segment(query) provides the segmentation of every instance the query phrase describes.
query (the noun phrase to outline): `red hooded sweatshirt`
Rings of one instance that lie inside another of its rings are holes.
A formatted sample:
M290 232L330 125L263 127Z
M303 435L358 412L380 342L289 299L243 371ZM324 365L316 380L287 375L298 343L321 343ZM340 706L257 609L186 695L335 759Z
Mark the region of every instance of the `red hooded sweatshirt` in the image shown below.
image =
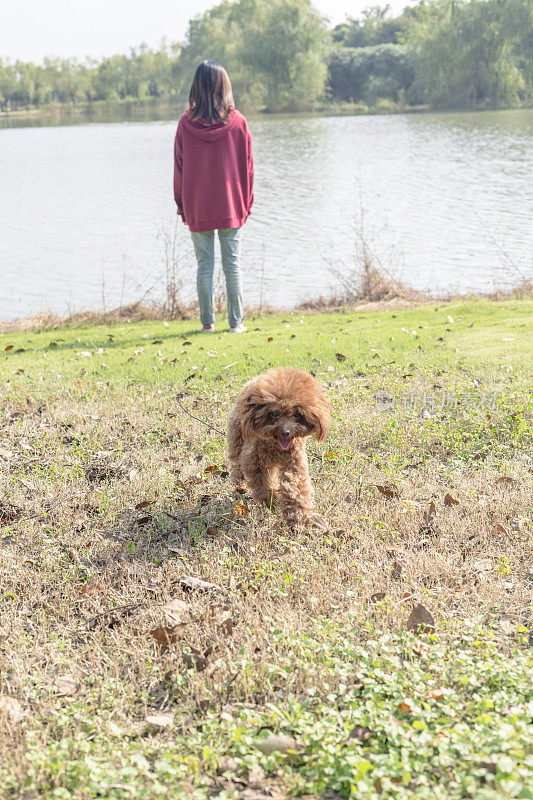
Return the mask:
M174 194L179 214L193 232L241 227L249 216L253 202L253 181L254 173L251 138L246 118L235 108L230 114L227 122L208 125L200 121L191 120L191 111L184 112L179 122L175 140L174 155Z

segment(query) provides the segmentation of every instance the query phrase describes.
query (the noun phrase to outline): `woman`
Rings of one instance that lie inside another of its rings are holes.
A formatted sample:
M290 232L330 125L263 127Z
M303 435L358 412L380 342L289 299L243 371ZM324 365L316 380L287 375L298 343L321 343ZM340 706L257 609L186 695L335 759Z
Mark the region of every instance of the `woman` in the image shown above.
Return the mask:
M242 227L251 211L253 200L253 162L251 134L245 117L235 108L230 81L225 69L215 61L205 61L197 68L189 94L189 108L181 117L176 134L174 152L174 194L179 214L191 232L198 265L197 276L197 291L203 332L215 332L215 319L213 308L214 233L218 229L226 286L229 327L231 333L241 333L246 330L243 321L242 281L239 258Z

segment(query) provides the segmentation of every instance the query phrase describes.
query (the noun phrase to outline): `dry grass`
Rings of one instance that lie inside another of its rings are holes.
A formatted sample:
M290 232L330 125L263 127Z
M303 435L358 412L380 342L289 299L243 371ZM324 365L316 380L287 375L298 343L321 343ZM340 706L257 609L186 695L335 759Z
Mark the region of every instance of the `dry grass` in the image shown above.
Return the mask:
M35 797L69 785L74 797L89 797L89 789L74 789L61 767L53 778L48 760L34 772L34 794L18 793L28 773L27 749L45 754L51 742L80 736L88 716L118 727L124 735L142 735L148 713L177 712L174 733L192 741L203 714L235 713L242 708L260 709L312 691L324 697L346 682L346 675L319 674L303 661L285 669L296 643L308 637L319 619L332 625L331 643L342 629L358 630L359 641L403 630L414 604L421 602L430 611L445 641L476 621L504 654L514 650L519 626L530 626L532 499L530 438L518 428L524 413L520 396L492 412L470 408L433 413L430 426L409 409L383 414L374 409L373 394L384 385L384 372L357 378L340 370L332 375L318 366L319 378L328 383L335 409L335 424L326 447L312 446L310 460L319 507L331 524L328 535L289 532L278 515L234 494L224 471L224 439L175 409L167 390L137 384L107 391L104 384L85 397L69 387L42 400L29 397L24 403L8 395L2 420L0 502L2 560L0 569L3 598L1 692L19 700L26 717L0 730L0 758L11 765L9 797ZM187 391L181 400L193 413L221 429L240 383L232 378ZM149 632L166 622L162 605L174 597L189 602L187 621L175 644L162 654ZM192 575L219 586L221 591L186 593L178 581ZM408 383L416 393L432 389L435 375L418 372ZM205 671L187 670L182 657L185 650L206 658ZM213 769L205 765L211 791L241 791L236 783L217 783ZM406 383L399 367L389 366L387 385L393 392ZM273 774L262 787L280 797L289 789ZM458 372L440 377L439 382L457 389ZM160 730L159 748L170 746L169 731ZM217 621L226 608L231 609L232 623ZM347 669L353 683L359 678L356 663ZM386 497L376 486L392 487L395 497ZM30 518L61 500L48 514Z

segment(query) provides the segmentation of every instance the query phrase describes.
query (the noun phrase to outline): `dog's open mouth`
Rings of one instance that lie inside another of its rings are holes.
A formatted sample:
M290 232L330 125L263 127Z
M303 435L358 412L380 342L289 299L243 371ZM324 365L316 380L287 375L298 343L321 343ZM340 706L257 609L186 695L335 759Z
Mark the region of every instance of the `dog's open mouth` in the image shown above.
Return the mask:
M287 450L289 447L291 443L291 438L289 437L278 436L278 442L280 446L283 450Z

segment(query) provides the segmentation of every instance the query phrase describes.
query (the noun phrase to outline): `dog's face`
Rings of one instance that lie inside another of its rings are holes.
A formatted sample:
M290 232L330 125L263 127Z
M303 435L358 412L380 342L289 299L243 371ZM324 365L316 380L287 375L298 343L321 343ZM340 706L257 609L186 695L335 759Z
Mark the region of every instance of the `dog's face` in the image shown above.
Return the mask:
M318 440L324 440L328 433L331 409L330 402L326 392L309 373L289 367L282 367L259 376L241 395L238 403L244 441L250 441L256 437L274 442L283 451L287 451L296 439L312 435Z

